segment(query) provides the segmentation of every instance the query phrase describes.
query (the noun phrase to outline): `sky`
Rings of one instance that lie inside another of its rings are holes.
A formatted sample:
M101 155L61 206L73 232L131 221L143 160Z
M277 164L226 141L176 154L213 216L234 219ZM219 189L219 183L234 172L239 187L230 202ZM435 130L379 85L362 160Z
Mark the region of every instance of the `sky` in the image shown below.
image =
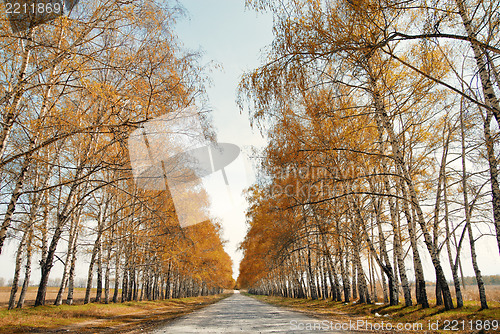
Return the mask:
M272 15L264 13L257 13L250 9L245 9L244 0L183 0L179 1L187 11L187 18L178 21L175 31L185 48L192 50L200 50L203 54L202 63L216 62L222 68L211 73L212 84L207 90L208 97L218 141L236 144L242 149L239 160L227 167L227 175L233 200L228 204L225 196L226 190L224 184L219 187L220 197L212 191L213 214L220 218L224 233L223 237L227 242L225 249L233 260L233 278L237 278L239 265L242 255L237 249L238 245L244 238L246 232L245 219L246 203L242 194L243 189L253 183L252 161L248 158L252 147L262 148L266 143L258 129L251 128L247 113L241 113L236 103L236 89L243 73L254 69L260 65L261 51L272 43ZM222 178L221 175L213 176Z

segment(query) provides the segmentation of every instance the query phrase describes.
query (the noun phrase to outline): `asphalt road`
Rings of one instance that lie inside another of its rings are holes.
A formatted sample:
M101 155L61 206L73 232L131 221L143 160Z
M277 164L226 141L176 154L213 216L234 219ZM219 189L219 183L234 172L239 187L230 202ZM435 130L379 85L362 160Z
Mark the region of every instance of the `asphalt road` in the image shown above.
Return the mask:
M152 332L154 334L220 333L341 333L332 329L328 322L308 316L306 314L290 311L258 301L259 300L236 293L231 296L217 303L182 317Z

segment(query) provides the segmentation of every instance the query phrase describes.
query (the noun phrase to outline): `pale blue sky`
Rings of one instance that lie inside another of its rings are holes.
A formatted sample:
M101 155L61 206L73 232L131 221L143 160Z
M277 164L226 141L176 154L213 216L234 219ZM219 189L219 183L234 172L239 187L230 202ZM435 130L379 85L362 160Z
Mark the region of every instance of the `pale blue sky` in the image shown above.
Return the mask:
M262 147L265 142L258 130L251 129L247 113L240 114L238 107L235 102L237 86L243 73L259 66L261 50L272 43L272 16L268 14L262 14L245 8L244 0L181 0L180 3L186 8L188 17L179 21L176 27L176 32L186 49L203 51L203 63L214 61L222 66L222 70L215 70L211 75L213 82L207 93L213 114L214 124L217 130L218 141L233 143L241 147L243 153L242 157L247 169L238 173L233 167L233 174L228 174L229 182L232 187L233 196L237 196L243 189L244 185L252 182L252 174L248 169L251 165L250 161L246 158L251 146ZM245 219L246 202L240 200L231 205L227 203L215 203L216 208L214 214L220 217L224 230L224 237L227 241L226 250L233 259L233 277L237 278L240 258L242 254L236 251L237 246L243 239L246 232ZM221 187L221 192L226 192L225 187ZM246 178L246 182L242 182L241 178ZM235 177L231 182L231 176ZM225 210L219 209L225 206Z

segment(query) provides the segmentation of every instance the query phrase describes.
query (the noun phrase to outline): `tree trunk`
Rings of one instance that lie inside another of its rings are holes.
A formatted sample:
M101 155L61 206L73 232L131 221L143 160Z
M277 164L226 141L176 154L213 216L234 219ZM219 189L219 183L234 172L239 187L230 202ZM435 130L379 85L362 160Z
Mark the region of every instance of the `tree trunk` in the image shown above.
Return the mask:
M94 267L100 242L100 239L101 235L99 232L98 235L94 243L94 245L89 266L87 277L87 282L85 295L84 300L84 304L88 304L90 301L90 294L92 286L93 276Z
M484 58L483 53L480 46L475 43L471 42L471 47L474 53L474 58L475 58L481 82L484 97L486 103L490 108L499 126L500 126L500 104L496 96ZM472 22L469 18L466 9L466 5L464 0L456 0L457 7L466 31L469 38L473 40L477 40L477 34L473 27Z
M406 267L403 256L403 251L401 239L400 223L399 206L398 201L396 201L395 206L391 212L391 222L394 234L394 253L396 257L399 274L401 280L401 284L405 301L405 306L411 306L413 305L410 286L406 272ZM390 197L389 202L393 202L392 196Z
M17 307L18 308L22 308L24 305L26 294L29 286L31 275L32 248L33 229L29 229L29 235L28 240L26 246L26 256L25 275L23 284L21 292L18 300Z
M346 271L346 267L344 264L344 258L343 254L342 245L340 245L339 249L340 253L339 255L341 271L342 281L344 296L344 302L347 303L350 301L350 293L349 278Z
M311 299L315 300L318 299L317 291L316 288L313 276L314 274L312 270L312 265L311 252L309 246L309 241L308 239L307 256L307 272L308 282L310 290L310 293Z
M480 78L485 104L491 108L491 110L486 110L487 114L493 115L500 127L500 103L495 93L486 64L481 47L471 41L471 47L473 50ZM490 164L491 183L493 199L492 203L493 207L494 219L496 229L497 243L500 253L500 191L498 185L498 174L496 166L496 160L491 160L488 153ZM469 38L477 40L477 35L469 18L466 9L466 5L463 0L456 0L458 10L463 22L466 31ZM490 120L485 123L485 129L490 126ZM490 163L494 161L494 166ZM488 146L488 138L487 140L487 148Z
M75 268L77 257L77 250L78 230L77 232L74 244L73 242L73 247L71 261L69 274L68 285L68 292L66 302L66 304L71 305L73 304L74 286Z
M103 276L102 255L102 245L103 244L99 243L97 253L97 285L95 301L96 303L101 301L103 286Z
M70 229L70 233L68 243L67 253L66 260L64 265L63 274L59 290L55 300L54 305L62 305L62 298L67 282L72 260L72 253L74 246L75 241L76 243L76 237L79 217L75 218L73 215L72 219L72 223Z
M7 107L2 120L2 130L0 133L0 158L3 158L9 137L16 118L21 98L25 91L22 86L26 85L25 78L26 73L30 60L33 33L33 29L30 29L25 39L26 44L23 48L23 52L21 60L21 64L17 78L16 84L13 90L9 95L12 95L12 103ZM2 249L4 238L4 231L3 227L0 231L0 255Z
M491 136L490 128L491 122L491 112L486 111L486 116L484 120L484 124L485 144L487 150L487 154L490 174L490 179L492 195L492 202L494 222L496 230L497 245L500 253L500 187L498 179L499 176L498 171L498 163L495 155L494 148L494 141Z
M350 275L352 279L351 287L352 293L352 298L357 300L358 296L358 288L357 281L358 283L357 272L357 264L354 258L354 253L355 251L353 250L350 257L352 274ZM346 268L349 268L348 264ZM353 247L354 249L354 244Z
M9 310L13 309L15 305L15 300L19 285L19 279L21 270L21 266L23 258L23 254L26 242L28 235L28 230L23 235L18 247L16 254L15 268L14 275L10 295L8 307Z
M52 267L57 245L61 237L63 230L63 226L67 218L63 216L59 216L57 220L57 225L50 245L48 250L47 257L45 261L41 266L41 277L39 285L36 299L35 306L40 306L45 304L45 300L47 285L50 273Z
M119 274L120 270L120 258L119 251L118 247L117 247L115 255L115 281L114 285L113 300L112 298L113 303L117 303L118 299L119 282L120 276Z
M17 180L6 211L4 217L0 230L0 253L1 255L2 248L7 235L8 228L9 228L12 221L12 218L15 212L16 206L19 198L21 194L25 178L31 165L31 158L28 156L26 156L21 167L21 169L17 177Z
M410 287L406 273L406 267L404 262L400 229L400 218L398 201L395 201L393 197L389 195L388 200L390 215L391 226L393 231L393 248L394 256L397 262L394 263L395 270L395 279L397 282L396 267L399 267L399 273L405 301L405 306L412 306L411 292ZM381 160L384 188L387 194L392 195L391 188L388 177L388 172L387 163L385 157L382 157ZM383 134L381 127L378 127L380 145L379 143L380 152L383 156L386 154L384 145ZM397 285L394 289L398 290ZM399 301L399 294L397 298Z
M111 241L109 240L108 240L106 252L107 256L106 255L105 272L105 279L104 286L105 286L104 290L105 300L105 304L109 304L109 300L110 300L109 296L110 288L110 272L111 252L111 244L110 246Z
M415 276L416 296L417 304L421 304L424 309L429 307L427 296L426 287L422 263L419 253L415 228L414 219L409 207L407 198L407 194L405 186L400 180L396 180L396 184L399 188L403 198L402 202L403 204L403 211L405 215L407 222L408 230L410 238L410 242L413 256L413 260Z
M471 255L472 263L476 278L481 304L481 309L486 309L488 308L484 286L484 281L483 283L481 272L478 266L475 248L475 242L472 230L471 223L471 209L468 201L467 184L466 154L465 141L465 127L463 119L463 108L461 108L460 115L461 140L462 152L462 183L464 203L466 226L468 232L469 238Z
M460 285L460 281L458 277L457 269L457 265L453 264L453 258L451 250L451 244L450 239L451 237L449 225L449 214L447 192L447 182L446 175L443 179L443 193L444 199L445 217L445 228L446 238L445 243L447 248L447 252L452 273L454 284L455 292L457 303L457 308L463 307L463 299ZM457 259L460 255L460 250L457 246Z
M121 302L123 302L127 301L128 291L128 268L126 263L125 266L123 270L122 290Z
M437 278L436 279L435 290L436 302L436 306L440 306L444 304L443 303L442 292L441 287Z
M30 214L28 219L27 228L27 233L29 233L27 248L27 259L25 275L25 282L22 289L21 294L18 301L18 308L22 308L24 304L24 300L27 290L29 286L29 282L31 274L31 260L32 248L33 226L35 222L36 216L39 209L44 198L44 193L36 195L32 202L34 202L30 209ZM47 173L47 177L43 183L42 187L45 187L49 180L50 170L51 172L52 166ZM46 258L46 251L44 255L42 250L42 259L41 263L44 263ZM43 217L42 224L46 225L47 221L46 218L48 217Z
M356 265L357 277L358 292L359 296L359 302L361 303L365 303L370 304L371 302L368 291L367 286L365 275L362 266L359 251L359 247L355 245L353 254L354 256L354 261Z

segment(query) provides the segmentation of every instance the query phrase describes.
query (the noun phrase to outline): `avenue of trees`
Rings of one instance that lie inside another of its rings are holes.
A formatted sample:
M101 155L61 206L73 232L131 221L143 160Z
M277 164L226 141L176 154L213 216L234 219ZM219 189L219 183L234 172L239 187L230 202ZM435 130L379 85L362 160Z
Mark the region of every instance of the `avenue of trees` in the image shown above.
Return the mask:
M9 308L23 306L32 271L41 271L35 305L44 305L49 280L54 278L54 265L61 267L61 283L55 304L73 303L75 274L79 271L87 273L88 281L84 302L108 302L179 297L220 293L222 288L233 286L231 260L223 248L220 226L217 222L208 221L182 229L179 225L172 200L166 191L142 190L135 186L127 146L128 135L148 120L204 101L204 70L198 63L198 55L184 51L172 28L181 11L174 4L150 0L91 0L80 2L71 14L20 32L13 32L3 9L1 14L0 41L0 109L2 113L0 137L0 185L1 191L0 220L0 254L6 247L15 248L15 267ZM213 138L209 120L202 115L207 138ZM97 293L91 295L91 289L96 283ZM191 203L196 206L206 205L202 203Z
M346 302L356 299L361 303L371 303L380 298L391 305L417 303L427 308L431 298L447 309L463 306L462 267L473 267L481 308L489 307L478 259L477 245L487 238L495 240L499 248L488 256L497 257L500 252L500 192L498 176L500 67L500 2L492 0L247 0L248 5L260 11L271 11L274 16L274 41L266 52L263 65L241 78L238 100L243 110L249 110L251 120L267 134L268 144L259 157L259 180L247 191L250 206L247 212L248 234L240 246L244 253L237 284L253 293L302 298L328 298ZM431 259L434 276L424 275L423 258ZM434 295L428 296L426 280L436 282Z

